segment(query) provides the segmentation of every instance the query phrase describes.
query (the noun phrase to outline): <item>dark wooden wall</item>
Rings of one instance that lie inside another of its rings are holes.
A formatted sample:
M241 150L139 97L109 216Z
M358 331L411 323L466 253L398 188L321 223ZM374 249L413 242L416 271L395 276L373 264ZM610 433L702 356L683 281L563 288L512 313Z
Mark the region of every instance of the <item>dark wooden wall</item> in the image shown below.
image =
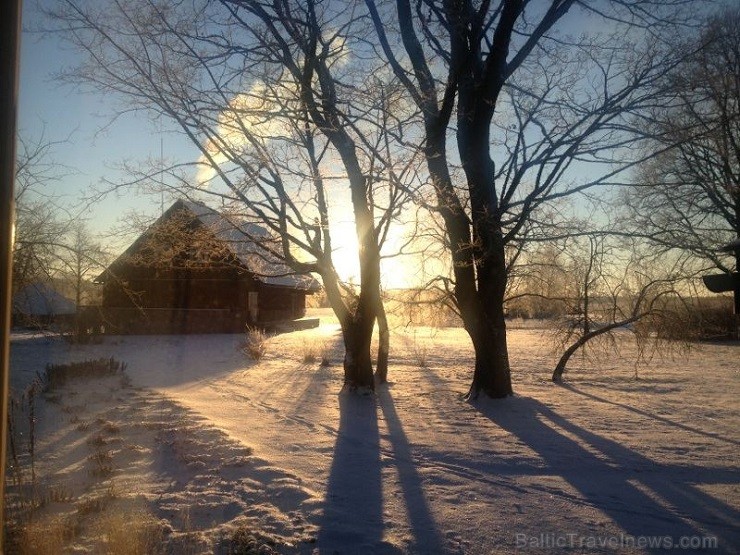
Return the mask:
M237 333L244 331L246 325L258 325L305 317L305 291L288 287L270 286L260 283L250 275L233 268L193 269L170 269L164 270L135 266L128 268L118 268L115 278L110 278L104 284L102 313L109 332L133 334ZM257 293L258 302L257 321L253 320L248 307L249 292Z
M259 289L259 322L274 322L284 320L302 318L306 312L305 299L306 291L290 288L262 285Z

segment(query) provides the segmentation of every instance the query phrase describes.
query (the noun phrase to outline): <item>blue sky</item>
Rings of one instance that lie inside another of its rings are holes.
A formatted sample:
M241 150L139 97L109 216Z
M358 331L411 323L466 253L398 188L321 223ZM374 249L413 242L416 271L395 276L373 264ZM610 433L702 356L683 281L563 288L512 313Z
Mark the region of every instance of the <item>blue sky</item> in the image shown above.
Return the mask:
M33 2L25 2L21 48L20 93L18 128L20 134L25 140L33 142L43 134L47 141L65 141L54 148L52 159L70 167L72 172L53 185L49 193L64 198L65 204L73 205L103 178L115 180L123 176L112 167L123 159L139 160L160 155L160 136L164 137L162 142L165 157L182 159L195 156L194 151L183 139L169 134L161 135L157 123L142 115L128 115L118 119L106 129L117 106L114 99L63 84L53 77L56 73L75 64L76 54L54 37L43 37L33 31L41 22ZM132 209L156 212L160 206L150 198L138 197L131 190L124 195L108 198L83 214L94 230L105 231Z

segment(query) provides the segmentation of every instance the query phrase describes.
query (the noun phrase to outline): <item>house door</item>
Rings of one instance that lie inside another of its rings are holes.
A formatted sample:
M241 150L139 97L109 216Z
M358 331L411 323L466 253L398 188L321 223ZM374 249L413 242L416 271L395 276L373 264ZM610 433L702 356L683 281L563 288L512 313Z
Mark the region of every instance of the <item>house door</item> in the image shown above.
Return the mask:
M259 303L258 292L254 291L250 291L248 294L248 306L249 318L252 323L257 322L259 314Z

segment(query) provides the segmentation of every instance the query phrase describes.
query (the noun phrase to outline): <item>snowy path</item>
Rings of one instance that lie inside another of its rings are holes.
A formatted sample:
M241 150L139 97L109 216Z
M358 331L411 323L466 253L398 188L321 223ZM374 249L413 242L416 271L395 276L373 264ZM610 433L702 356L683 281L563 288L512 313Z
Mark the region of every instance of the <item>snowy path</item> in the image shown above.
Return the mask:
M598 365L574 359L570 387L556 387L547 381L554 358L543 345L542 330L511 330L510 335L517 397L497 402L464 403L460 397L468 385L471 354L462 330L398 332L392 347L391 384L373 397L357 398L340 395L341 369L336 325L273 337L266 358L255 364L238 352L239 336L139 337L108 339L104 345L69 348L50 342L45 357L81 359L109 355L127 361L134 384L154 389L195 413L275 468L297 478L302 498L291 498L291 489L274 490L318 529L316 544L303 544L300 551L328 553L508 553L524 541L533 553L556 542L575 542L571 552L612 552L614 546L599 542L628 542L626 552L656 551L631 547L632 537L717 536L721 552L734 553L740 544L740 475L738 462L740 369L737 363L740 346L702 345L689 359L657 363L634 381L628 345L623 359L611 358ZM328 343L334 348L333 365L327 368L301 363L305 343ZM15 343L13 355L18 373L29 366L31 344ZM422 344L428 345L428 369L417 366L414 354Z

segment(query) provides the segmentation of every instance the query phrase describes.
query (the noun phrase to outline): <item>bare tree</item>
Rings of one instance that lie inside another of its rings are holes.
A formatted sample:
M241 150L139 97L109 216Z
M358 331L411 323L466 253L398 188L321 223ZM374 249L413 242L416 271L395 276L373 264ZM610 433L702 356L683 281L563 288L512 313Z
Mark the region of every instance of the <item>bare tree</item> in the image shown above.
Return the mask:
M402 196L395 182L403 179L409 162L386 136L402 124L403 111L393 108L399 101L399 89L379 71L381 62L368 57L363 20L352 6L332 2L280 0L272 2L220 0L170 4L150 0L95 2L64 0L52 15L55 26L88 58L64 77L75 83L84 83L125 100L121 110L143 111L168 120L200 151L198 179L192 179L193 165L168 165L140 176L138 183L154 183L187 196L212 195L262 224L280 244L257 242L272 256L280 257L294 272L320 274L329 301L340 322L346 351L344 360L345 382L351 389L374 387L370 350L373 327L381 312L380 252ZM331 201L346 191L359 247L360 284L356 290L342 283L333 257L337 238L331 231L332 219L341 208ZM379 378L387 374L388 330L381 334Z
M740 266L730 253L723 254L717 248L740 237L740 9L735 5L706 20L700 35L674 45L677 50L687 51L686 59L667 76L664 86L673 93L673 102L655 112L652 129L656 139L648 146L660 154L642 166L636 180L638 185L623 194L634 233L644 236L660 249L689 253L702 264L729 273Z
M668 328L677 320L676 303L682 297L676 284L687 278L681 261L667 262L645 254L644 249L633 240L616 242L613 236L593 234L571 241L567 251L571 260L566 269L572 281L572 289L567 295L569 305L566 316L559 318L554 337L563 352L552 374L552 381L560 382L570 359L575 353L591 347L598 353L618 348L619 340L614 334L619 331L631 331L641 352L650 344L670 351L671 343L663 341L665 334L655 333ZM651 326L639 326L638 322L647 318L651 319Z
M646 237L660 250L692 255L697 270L716 268L728 275L725 288L734 289L736 322L735 331L740 334L740 248L719 248L740 238L740 79L740 8L733 6L706 20L699 35L674 45L676 49L687 51L687 58L667 79L675 100L668 106L656 111L653 129L656 138L649 147L661 154L642 166L636 180L639 185L631 194L624 195L628 221L636 233Z
M61 141L48 140L43 134L35 140L30 140L22 136L18 138L18 154L16 164L14 197L16 210L13 249L13 290L16 291L33 282L47 280L53 275L56 264L60 239L68 229L68 214L49 186L61 178L70 170L53 159L53 150Z
M454 277L453 294L477 355L469 396L474 398L482 391L494 398L512 394L504 309L510 263L506 250L523 248L523 238L537 229L530 224L543 222L541 210L554 201L619 181L623 172L637 161L635 137L641 126L640 117L657 101L653 84L671 66L670 55L661 51L657 36L671 21L680 2L611 1L596 4L567 0L540 3L521 1L475 2L420 1L398 0L392 4L367 0L383 54L422 115L420 145L437 198L437 208L444 221ZM556 29L570 11L611 26L614 33L573 38ZM636 57L633 44L651 33L652 52Z
M568 273L566 248L567 240L551 241L537 245L529 245L526 254L509 272L508 289L506 300L507 315L539 319L552 319L563 315L566 309L566 302L571 291L570 278Z
M92 233L87 227L84 221L78 220L72 223L65 237L59 238L55 244L57 251L56 261L55 265L58 277L67 282L74 293L74 299L76 312L74 336L79 340L83 338L86 332L86 315L83 309L83 302L90 302L89 295L91 280L104 269L108 256L100 244L94 240Z

